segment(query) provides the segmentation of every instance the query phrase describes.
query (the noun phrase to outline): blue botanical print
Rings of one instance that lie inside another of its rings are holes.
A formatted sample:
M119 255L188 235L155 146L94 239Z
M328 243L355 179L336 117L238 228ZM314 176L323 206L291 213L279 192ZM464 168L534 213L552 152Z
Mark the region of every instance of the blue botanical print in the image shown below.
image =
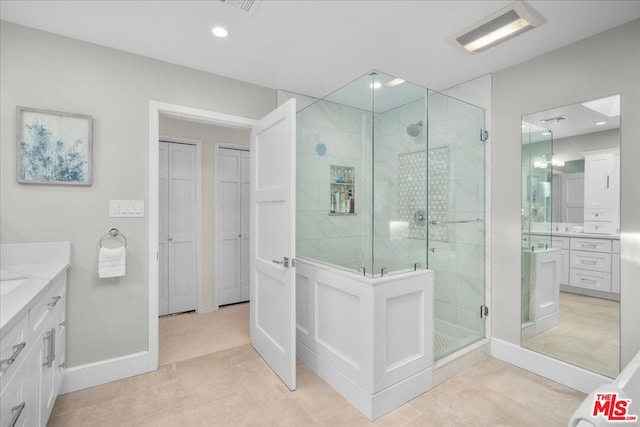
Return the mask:
M22 179L36 181L82 182L87 180L88 167L84 152L85 142L79 139L72 143L66 143L59 139L53 142L52 133L42 124L35 120L34 124L25 124L27 135L20 143L20 147L22 162Z

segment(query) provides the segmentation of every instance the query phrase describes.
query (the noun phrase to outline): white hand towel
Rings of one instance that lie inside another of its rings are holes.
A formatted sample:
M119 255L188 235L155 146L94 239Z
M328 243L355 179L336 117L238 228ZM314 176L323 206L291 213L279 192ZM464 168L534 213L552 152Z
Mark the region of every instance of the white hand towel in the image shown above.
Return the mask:
M98 266L98 272L99 278L121 277L120 276L125 276L126 253L125 247L113 248L115 249L107 248L100 248Z

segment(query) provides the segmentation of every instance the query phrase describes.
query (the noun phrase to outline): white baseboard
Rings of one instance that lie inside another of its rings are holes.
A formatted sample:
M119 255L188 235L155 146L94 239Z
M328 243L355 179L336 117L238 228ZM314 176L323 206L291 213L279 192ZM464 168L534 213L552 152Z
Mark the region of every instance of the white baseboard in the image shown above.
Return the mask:
M403 381L373 395L368 393L311 350L305 345L297 341L297 354L299 359L328 384L368 418L374 420L431 389L432 381L432 367L422 371Z
M124 356L74 367L66 369L63 382L60 390L60 394L64 394L141 374L155 370L157 367L151 366L149 352L145 351Z
M219 307L216 305L217 306L202 307L198 307L197 312L199 314L209 313L212 312L217 311Z
M554 312L535 320L535 331L536 335L541 333L549 329L558 325L560 321L560 314L559 310Z
M612 379L539 353L524 348L509 342L494 338L491 338L491 356L497 358L551 380L588 394L601 385L607 383L612 383Z

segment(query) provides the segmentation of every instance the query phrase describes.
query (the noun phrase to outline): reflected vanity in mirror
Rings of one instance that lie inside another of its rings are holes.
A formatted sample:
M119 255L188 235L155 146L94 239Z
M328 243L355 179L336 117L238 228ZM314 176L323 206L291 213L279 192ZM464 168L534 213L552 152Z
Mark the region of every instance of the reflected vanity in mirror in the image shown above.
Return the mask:
M620 192L619 177L620 141L620 95L603 98L527 115L522 117L522 319L522 346L609 377L616 377L620 369L620 309L620 231L619 210Z

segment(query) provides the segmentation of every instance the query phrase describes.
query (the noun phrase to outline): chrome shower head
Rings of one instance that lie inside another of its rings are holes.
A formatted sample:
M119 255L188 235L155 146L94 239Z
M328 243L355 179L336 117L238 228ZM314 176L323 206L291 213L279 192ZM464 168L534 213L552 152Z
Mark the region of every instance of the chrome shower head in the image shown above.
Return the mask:
M417 121L419 122L409 124L406 129L407 134L413 138L417 137L420 133L423 126L423 122L421 121Z

